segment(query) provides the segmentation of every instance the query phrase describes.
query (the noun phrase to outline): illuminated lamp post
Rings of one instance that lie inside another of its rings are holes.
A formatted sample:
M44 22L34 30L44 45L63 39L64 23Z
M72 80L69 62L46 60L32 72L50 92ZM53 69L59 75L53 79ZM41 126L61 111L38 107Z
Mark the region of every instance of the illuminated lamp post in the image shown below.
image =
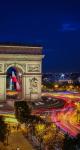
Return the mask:
M32 88L30 86L30 102L32 98Z
M59 86L60 85L56 84L54 86L55 90L58 90Z
M9 133L9 129L8 129L6 137L7 144L8 146L8 139Z
M73 85L70 85L69 88L71 91L73 89Z

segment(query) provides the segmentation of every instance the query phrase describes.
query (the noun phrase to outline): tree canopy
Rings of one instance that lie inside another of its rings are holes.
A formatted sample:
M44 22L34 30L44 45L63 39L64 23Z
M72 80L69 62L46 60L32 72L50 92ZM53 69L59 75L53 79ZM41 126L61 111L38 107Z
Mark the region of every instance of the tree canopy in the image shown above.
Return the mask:
M1 115L0 117L0 141L3 142L5 141L7 133L8 132L6 122L5 124L4 119Z
M14 105L15 105L15 114L17 119L21 122L26 122L28 118L31 113L31 111L26 101L16 101Z

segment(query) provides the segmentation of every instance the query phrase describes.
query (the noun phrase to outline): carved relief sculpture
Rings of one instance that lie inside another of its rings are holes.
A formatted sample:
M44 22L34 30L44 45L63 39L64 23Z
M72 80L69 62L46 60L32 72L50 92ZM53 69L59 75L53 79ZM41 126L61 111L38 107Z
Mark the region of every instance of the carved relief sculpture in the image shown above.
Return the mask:
M38 64L28 64L27 67L28 72L40 72L40 65Z
M38 81L34 76L31 80L30 78L30 89L31 93L37 93L38 91Z

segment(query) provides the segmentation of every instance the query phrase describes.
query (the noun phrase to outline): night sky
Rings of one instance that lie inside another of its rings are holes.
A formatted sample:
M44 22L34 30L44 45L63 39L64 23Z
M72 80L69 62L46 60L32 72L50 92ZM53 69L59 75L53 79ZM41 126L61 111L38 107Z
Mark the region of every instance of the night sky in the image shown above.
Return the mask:
M41 1L37 0L38 1L16 0L2 0L4 1L0 1L0 42L13 42L30 44L37 45L35 44L41 45L44 47L43 54L44 52L45 56L43 63L43 71L46 72L80 72L80 20L80 4L79 0L73 1L69 0L60 1L62 0L45 1L46 0Z

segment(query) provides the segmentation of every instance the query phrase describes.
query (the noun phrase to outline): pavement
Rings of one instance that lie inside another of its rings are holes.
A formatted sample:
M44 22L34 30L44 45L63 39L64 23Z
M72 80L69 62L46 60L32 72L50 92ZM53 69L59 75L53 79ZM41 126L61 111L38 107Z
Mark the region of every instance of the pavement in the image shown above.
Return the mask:
M3 101L0 101L0 114L7 114L8 113L9 114L14 113L14 107L10 105L12 104L8 104L13 102L11 101L12 102L5 101L7 102Z
M23 135L21 132L14 132L10 134L8 138L8 143L7 150L17 150L18 146L20 149L18 150L34 150L32 147L32 146Z

